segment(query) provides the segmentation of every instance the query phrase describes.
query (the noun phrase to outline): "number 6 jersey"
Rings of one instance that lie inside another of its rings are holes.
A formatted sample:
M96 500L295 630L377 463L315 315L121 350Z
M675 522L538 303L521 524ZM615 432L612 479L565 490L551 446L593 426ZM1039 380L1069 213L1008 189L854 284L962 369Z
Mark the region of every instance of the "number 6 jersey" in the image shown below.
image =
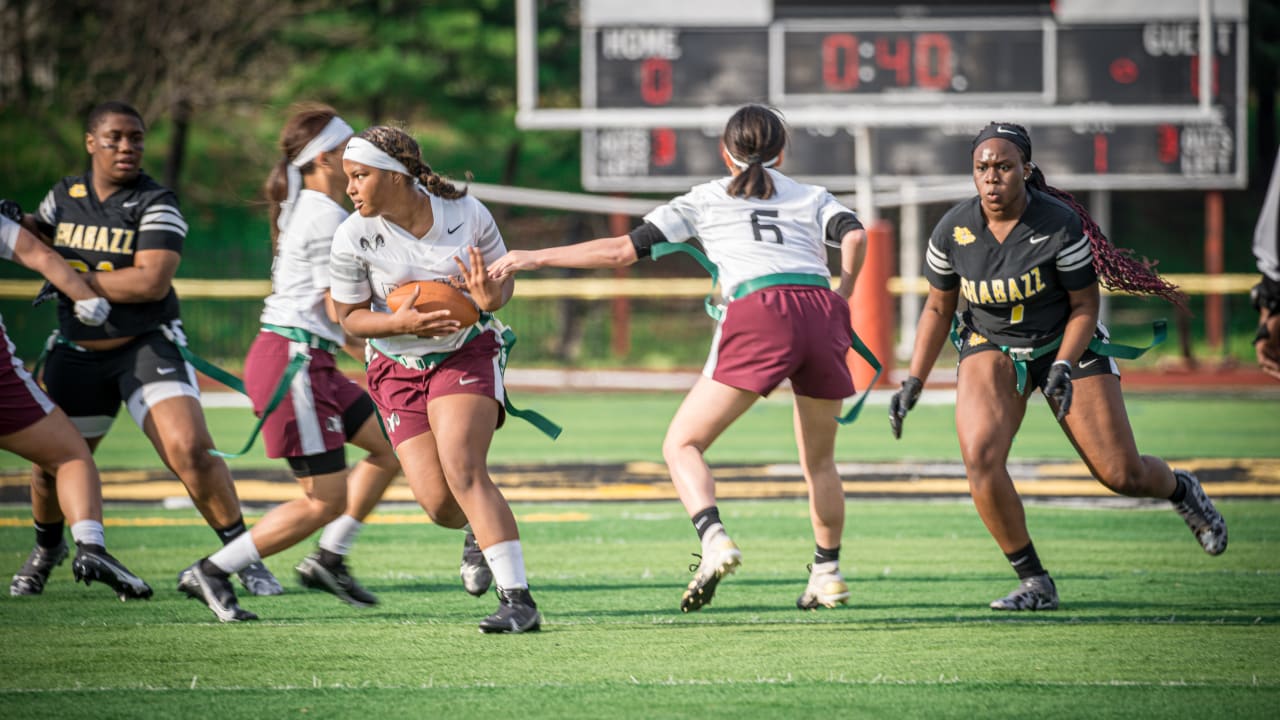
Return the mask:
M990 234L977 196L953 206L936 225L928 244L924 273L931 285L943 291L959 288L960 295L969 305L973 330L995 344L1017 347L1037 346L1053 339L1064 330L1070 311L1068 292L1084 289L1097 281L1090 243L1075 212L1061 201L1028 187L1028 204L1020 219L1001 244Z
M63 178L51 189L39 206L36 217L41 231L53 240L53 248L78 272L107 272L133 266L136 251L159 249L181 253L187 228L174 193L144 174L100 202L94 191L91 174ZM166 296L158 301L131 303L114 302L107 321L102 327L89 327L75 320L72 301L60 292L58 300L59 329L71 341L137 336L179 317L179 300L171 286Z

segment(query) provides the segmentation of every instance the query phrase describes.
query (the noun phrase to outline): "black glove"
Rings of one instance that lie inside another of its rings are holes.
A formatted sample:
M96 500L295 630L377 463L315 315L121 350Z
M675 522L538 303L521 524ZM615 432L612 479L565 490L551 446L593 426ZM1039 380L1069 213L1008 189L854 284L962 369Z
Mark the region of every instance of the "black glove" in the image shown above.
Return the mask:
M1058 406L1056 417L1058 421L1062 421L1068 413L1072 398L1072 388L1070 372L1071 362L1061 360L1053 362L1045 383L1042 393L1048 398L1058 400Z
M15 201L7 199L0 199L0 215L20 224L24 218L24 213L20 205Z
M889 420L892 431L895 438L900 438L901 434L903 421L908 413L916 404L920 396L924 384L919 378L912 376L902 383L901 389L892 396L889 405Z

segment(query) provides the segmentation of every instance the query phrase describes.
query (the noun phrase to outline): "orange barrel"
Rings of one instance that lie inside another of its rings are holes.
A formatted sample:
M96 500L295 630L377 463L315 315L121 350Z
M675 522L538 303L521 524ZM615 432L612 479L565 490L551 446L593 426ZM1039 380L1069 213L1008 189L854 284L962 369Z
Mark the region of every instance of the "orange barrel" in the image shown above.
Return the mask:
M893 366L892 331L895 321L893 299L888 288L895 251L894 229L891 223L885 220L877 220L867 230L868 239L865 261L857 279L850 303L854 330L885 368L878 383L880 387L888 387L889 371ZM850 349L847 359L858 392L869 389L875 370Z

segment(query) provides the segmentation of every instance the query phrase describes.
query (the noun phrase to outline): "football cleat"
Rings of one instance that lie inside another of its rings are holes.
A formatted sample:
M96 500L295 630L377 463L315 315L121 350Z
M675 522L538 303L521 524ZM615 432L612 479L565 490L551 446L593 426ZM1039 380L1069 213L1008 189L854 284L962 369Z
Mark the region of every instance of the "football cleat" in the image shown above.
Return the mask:
M25 596L41 594L53 568L63 563L68 555L68 546L65 539L52 548L36 545L31 552L22 568L13 576L10 588L10 596Z
M153 593L152 588L144 581L135 575L115 558L104 550L99 551L96 547L79 546L73 562L72 570L76 581L84 582L87 587L94 581L104 583L112 588L122 602L131 599L150 599Z
M1181 470L1174 470L1175 476L1186 483L1186 492L1182 501L1174 504L1174 508L1184 520L1204 550L1211 555L1219 555L1227 549L1228 537L1226 522L1204 491L1197 478L1193 473Z
M1010 611L1025 611L1054 610L1058 608L1059 601L1055 583L1047 573L1023 579L1016 589L1006 596L991 602L990 607L995 610Z
M851 594L847 584L839 571L838 562L833 561L811 565L810 576L806 589L796 601L797 608L811 610L820 607L833 608L838 604L846 604Z
M498 588L499 606L495 612L480 622L479 628L482 633L513 633L540 631L541 615L527 588L517 588L509 590Z
M261 561L257 561L243 568L238 573L242 585L251 595L260 596L272 596L282 594L284 591L280 583Z
M493 577L492 573L473 533L468 531L465 536L460 569L460 574L465 590L473 596L480 597L487 593L492 583Z
M742 555L740 550L727 534L718 533L718 537L711 541L705 549L698 564L690 566L690 571L694 572L694 577L683 594L680 606L683 612L697 611L712 601L717 586L720 580L728 574L732 574L741 563Z
M258 616L239 607L230 579L224 575L212 575L204 573L200 568L201 561L196 563L182 571L178 577L178 589L189 597L204 602L220 622L232 622L257 620Z
M345 563L340 560L336 566L327 566L322 563L318 552L313 552L304 558L295 568L302 586L331 593L353 607L362 608L372 607L378 603L377 597L361 586L350 573Z

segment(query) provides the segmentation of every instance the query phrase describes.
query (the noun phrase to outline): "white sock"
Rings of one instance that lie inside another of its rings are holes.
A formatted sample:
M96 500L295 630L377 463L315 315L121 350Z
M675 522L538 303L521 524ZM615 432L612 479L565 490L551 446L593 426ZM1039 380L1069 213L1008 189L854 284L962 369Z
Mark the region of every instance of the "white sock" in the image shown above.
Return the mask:
M344 514L325 526L318 543L320 548L343 556L348 555L352 546L362 527L362 523L350 515Z
M213 554L209 556L209 560L220 569L229 574L236 572L255 562L261 561L261 557L250 532L244 532Z
M528 588L521 544L520 540L512 540L498 543L482 550L496 583L499 588L507 590L523 588Z
M96 520L87 519L74 523L71 527L71 533L74 541L78 544L90 544L105 547L104 528L101 522Z

